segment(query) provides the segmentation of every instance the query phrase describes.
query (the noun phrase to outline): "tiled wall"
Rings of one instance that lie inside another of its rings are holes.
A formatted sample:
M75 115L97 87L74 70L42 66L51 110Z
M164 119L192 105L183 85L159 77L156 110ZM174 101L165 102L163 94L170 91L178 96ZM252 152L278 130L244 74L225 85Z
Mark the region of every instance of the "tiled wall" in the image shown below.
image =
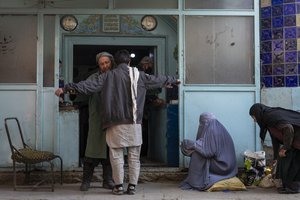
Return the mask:
M260 12L261 20L261 82L264 88L281 87L300 87L300 0L261 0L261 14Z

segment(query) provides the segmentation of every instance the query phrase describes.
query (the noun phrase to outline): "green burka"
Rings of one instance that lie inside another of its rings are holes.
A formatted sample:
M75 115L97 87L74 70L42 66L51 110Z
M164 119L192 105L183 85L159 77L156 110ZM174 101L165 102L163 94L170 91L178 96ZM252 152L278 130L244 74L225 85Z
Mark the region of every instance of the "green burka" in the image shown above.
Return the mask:
M102 130L101 119L101 104L100 93L93 93L89 98L89 128L86 147L85 154L86 157L95 158L102 158L106 159L107 157L107 149L105 131Z
M87 142L85 152L85 157L101 159L106 159L107 157L107 151L106 138L105 131L102 130L101 117L102 107L100 93L94 93L90 95L78 94L75 100L75 102L81 102L88 101L89 113L89 127L88 131ZM96 77L99 72L96 72L88 77L87 79L92 79L96 78Z

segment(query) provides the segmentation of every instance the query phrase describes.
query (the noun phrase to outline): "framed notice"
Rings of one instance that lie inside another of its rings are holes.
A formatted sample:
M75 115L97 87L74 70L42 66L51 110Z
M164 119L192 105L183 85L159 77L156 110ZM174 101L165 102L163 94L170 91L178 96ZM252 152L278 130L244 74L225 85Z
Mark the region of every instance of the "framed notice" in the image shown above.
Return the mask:
M103 15L103 32L119 32L120 30L120 19L119 15Z

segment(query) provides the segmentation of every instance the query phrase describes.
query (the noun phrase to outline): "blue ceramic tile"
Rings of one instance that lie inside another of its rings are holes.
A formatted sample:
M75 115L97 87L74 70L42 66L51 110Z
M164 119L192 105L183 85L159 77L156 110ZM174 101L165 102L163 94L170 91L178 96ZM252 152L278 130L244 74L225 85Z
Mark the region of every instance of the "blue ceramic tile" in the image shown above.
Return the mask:
M272 5L276 5L283 4L283 0L272 0L271 3L272 1Z
M283 3L291 3L295 2L295 0L284 0Z
M272 62L272 53L262 53L261 56L262 64L271 64Z
M275 51L283 51L284 49L284 44L283 40L273 40L272 43L272 50Z
M275 75L284 75L284 64L275 64L277 65L273 65L272 74Z
M288 15L290 16L285 16L284 19L284 26L296 26L296 15Z
M285 40L285 49L286 51L290 51L297 50L297 40L295 39L287 39L289 40Z
M284 62L284 52L273 52L272 56L272 60L274 64L279 64ZM268 61L268 57L267 58L266 56L265 61ZM263 64L267 64L269 63L265 63Z
M261 40L264 40L262 41L267 40L271 40L272 38L272 33L270 29L265 29L267 30L262 30L261 35Z
M271 14L272 10L270 6L266 7L261 8L261 18L270 18L271 16Z
M265 42L261 42L261 52L264 53L271 52L272 50L272 41L267 41Z
M277 17L273 17L272 20L272 27L275 28L279 28L283 27L283 17L281 16Z
M299 14L300 12L300 3L297 3L296 6L296 13Z
M284 28L284 31L285 39L297 38L296 37L297 30L296 27L290 27L288 28Z
M272 87L272 77L270 76L266 77L262 77L262 82L261 80L262 83L262 87Z
M297 31L297 38L299 38L300 36L300 27L296 27Z
M285 81L284 76L274 76L273 79L273 86L276 87L284 87L285 85Z
M287 76L285 77L286 87L297 87L298 85L298 80L297 76Z
M300 62L300 51L298 51L298 62ZM300 71L299 70L299 72L300 72Z
M272 75L272 65L271 64L269 65L262 65L261 74L264 76L268 75Z
M272 29L272 38L275 39L282 39L283 37L283 28L279 28L277 29Z
M285 62L288 63L292 63L297 62L297 51L292 51L290 52L285 52Z
M283 14L283 6L281 5L279 6L272 6L272 15L273 17L278 16L284 15Z
M285 64L285 74L288 75L296 75L297 73L297 63L288 63L290 64Z
M263 29L267 29L271 28L271 18L264 18L266 19L261 19L261 28Z
M296 12L296 8L295 4L287 4L283 5L283 11L284 15L294 15Z

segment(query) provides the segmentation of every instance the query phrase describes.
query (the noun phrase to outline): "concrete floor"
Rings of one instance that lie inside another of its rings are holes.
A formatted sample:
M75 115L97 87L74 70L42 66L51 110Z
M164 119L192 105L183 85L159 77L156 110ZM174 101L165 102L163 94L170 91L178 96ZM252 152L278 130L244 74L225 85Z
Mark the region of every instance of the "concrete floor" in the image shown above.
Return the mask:
M278 199L287 200L300 199L300 194L278 194L275 188L271 188L267 189L258 187L253 187L249 188L245 191L231 191L209 192L189 191L185 191L178 188L179 182L169 181L164 181L160 182L143 182L137 186L137 193L134 195L126 195L126 194L118 196L112 194L110 190L100 188L100 184L93 183L93 188L86 192L79 191L80 183L72 184L63 184L62 186L58 184L55 185L55 191L53 192L44 189L36 190L21 190L13 191L12 186L6 185L0 185L0 200L119 200L135 199L146 200L197 200L201 199L222 200L259 200Z
M151 168L147 167L141 169L139 184L135 195L125 195L117 196L112 194L111 190L101 188L102 174L101 168L95 171L91 190L84 192L79 191L82 173L82 171L68 172L64 172L64 184L60 186L58 179L60 174L56 174L57 179L54 193L49 189L38 189L34 190L26 189L14 191L12 184L12 172L7 170L0 172L0 200L107 200L125 200L129 199L154 200L197 200L201 199L224 200L259 200L278 199L287 200L300 199L300 194L281 194L277 193L276 188L272 188L248 187L246 191L231 191L211 192L185 191L178 188L179 183L187 176L187 171L180 170L175 168ZM23 172L18 173L18 180L21 180ZM37 170L36 175L41 174ZM123 186L127 189L127 184ZM33 179L35 174L33 173Z

